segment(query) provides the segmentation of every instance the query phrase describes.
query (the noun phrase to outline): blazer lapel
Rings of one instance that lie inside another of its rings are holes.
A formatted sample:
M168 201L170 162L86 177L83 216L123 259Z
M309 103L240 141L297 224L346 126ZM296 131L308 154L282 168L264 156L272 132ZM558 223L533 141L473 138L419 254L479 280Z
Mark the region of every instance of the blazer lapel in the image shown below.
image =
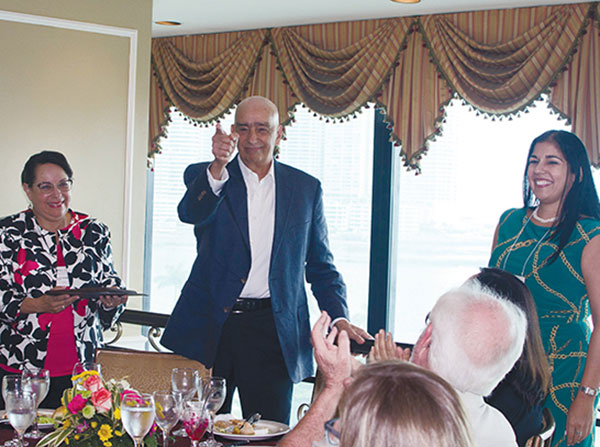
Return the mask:
M239 167L239 163L236 156L233 161L228 164L227 167L230 177L229 181L226 184L226 198L225 200L235 223L238 227L240 232L247 247L250 251L248 224L247 194L244 180L241 171Z
M276 185L275 198L276 196L275 211L274 234L271 258L271 264L276 256L278 250L284 238L286 228L288 224L288 220L290 212L291 205L293 202L292 198L294 191L290 182L289 176L286 176L280 164L274 160L275 166L275 181Z

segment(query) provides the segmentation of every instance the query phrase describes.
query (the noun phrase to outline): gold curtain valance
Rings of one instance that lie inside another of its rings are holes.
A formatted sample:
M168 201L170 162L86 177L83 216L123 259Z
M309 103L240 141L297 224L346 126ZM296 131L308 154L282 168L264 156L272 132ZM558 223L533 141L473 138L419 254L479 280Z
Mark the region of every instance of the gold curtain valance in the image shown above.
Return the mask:
M567 62L584 29L589 5L573 5L569 7L554 7L498 10L422 17L424 34L431 52L439 68L458 95L482 110L492 113L508 113L522 109L538 97L558 75Z
M279 64L289 84L299 101L318 113L336 118L347 116L359 109L368 101L372 101L393 68L398 54L409 29L409 21L400 19L394 20L390 19L382 23L370 32L366 33L361 23L334 26L320 25L306 27L273 29L271 33L274 49L278 57ZM350 42L340 43L344 35Z
M288 123L295 104L303 103L316 113L342 121L372 100L383 108L392 129L392 140L401 145L406 166L418 170L421 153L426 150L428 140L438 133L445 105L456 94L483 112L491 114L511 114L525 108L542 93L549 92L554 109L570 119L574 130L587 146L593 163L598 165L600 145L600 43L598 2L566 5L335 23L220 34L154 39L152 49L154 74L151 87L150 156L158 149L157 143L168 117L165 113L171 105L199 123L213 122L241 98L256 94L270 97L279 108L281 122Z
M226 48L207 61L194 61L171 41L164 39L154 39L152 45L152 59L154 68L165 94L172 104L189 117L203 121L210 121L216 119L230 108L236 99L238 99L253 69L265 39L266 31L252 31L238 37ZM192 47L191 52L197 52L198 45Z

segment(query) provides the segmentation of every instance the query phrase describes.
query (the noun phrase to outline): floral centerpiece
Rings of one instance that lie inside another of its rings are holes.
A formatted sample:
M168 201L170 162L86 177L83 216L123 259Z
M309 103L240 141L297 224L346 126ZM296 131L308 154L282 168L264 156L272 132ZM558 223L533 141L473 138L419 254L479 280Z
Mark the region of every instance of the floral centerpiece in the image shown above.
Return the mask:
M79 447L87 446L98 447L125 447L133 446L133 441L125 431L122 424L120 406L122 396L129 393L138 394L135 390L129 389L129 385L125 380L104 382L97 371L86 371L72 377L73 387L64 391L62 399L63 406L56 411L54 416L55 430L47 435L38 442L37 447L56 447L60 446ZM156 447L158 443L154 425L144 440L144 446L149 447Z

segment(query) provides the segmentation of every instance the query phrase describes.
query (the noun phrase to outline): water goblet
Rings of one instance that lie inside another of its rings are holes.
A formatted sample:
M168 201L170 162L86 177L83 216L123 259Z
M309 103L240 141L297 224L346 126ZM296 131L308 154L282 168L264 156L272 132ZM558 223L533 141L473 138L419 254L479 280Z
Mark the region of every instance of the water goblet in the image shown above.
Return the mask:
M214 418L216 413L224 403L226 395L226 380L221 377L202 377L199 391L205 404L207 410L209 414L210 427L208 440L202 443L202 447L222 447L223 444L217 441L214 436Z
M187 400L192 399L197 390L198 380L198 370L191 368L172 368L171 379L172 390L181 394L181 405L183 406ZM188 436L187 435L184 429L179 429L172 434L184 437Z
M102 377L101 364L96 362L77 362L74 366L72 374L74 377L86 371L97 371L101 378Z
M3 377L1 387L2 397L6 403L6 397L8 392L23 392L22 379L21 374L10 374ZM3 447L16 447L18 442L18 436L16 431L12 440L6 441L3 445ZM25 441L24 445L29 445Z
M143 444L143 440L150 430L154 421L155 408L153 396L148 394L128 393L122 396L121 405L121 417L125 431L127 432L134 442L134 447L139 447Z
M171 430L177 423L181 415L181 407L179 399L175 392L167 391L158 391L153 393L155 404L155 423L161 428L163 435L163 447L167 447L169 434Z
M199 441L207 430L209 423L209 419L208 412L205 405L205 402L201 400L191 400L184 403L184 408L182 416L182 420L183 426L187 434L191 441L192 447L199 447Z
M30 393L21 391L10 391L6 393L5 401L7 417L11 425L14 429L18 437L16 445L18 447L23 447L23 436L28 427L31 425L35 418L37 405L36 404L36 396Z
M36 404L36 412L40 404L46 397L48 393L50 385L50 380L49 371L45 369L37 370L32 370L24 369L22 373L23 386L23 390L30 393L35 396ZM45 434L38 429L37 416L34 421L32 431L25 435L26 438L41 438Z

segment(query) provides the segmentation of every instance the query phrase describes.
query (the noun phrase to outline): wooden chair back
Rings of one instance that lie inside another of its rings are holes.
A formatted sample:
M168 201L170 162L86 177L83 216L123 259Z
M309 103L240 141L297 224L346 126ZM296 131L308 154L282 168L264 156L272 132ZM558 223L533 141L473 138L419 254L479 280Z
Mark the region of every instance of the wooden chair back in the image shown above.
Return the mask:
M105 380L116 379L126 379L130 384L132 388L144 393L151 393L155 391L171 389L171 369L178 367L185 367L197 369L200 377L210 376L211 371L205 368L202 363L176 354L170 353L143 351L113 347L97 349L96 354L96 362L101 363L102 375Z

